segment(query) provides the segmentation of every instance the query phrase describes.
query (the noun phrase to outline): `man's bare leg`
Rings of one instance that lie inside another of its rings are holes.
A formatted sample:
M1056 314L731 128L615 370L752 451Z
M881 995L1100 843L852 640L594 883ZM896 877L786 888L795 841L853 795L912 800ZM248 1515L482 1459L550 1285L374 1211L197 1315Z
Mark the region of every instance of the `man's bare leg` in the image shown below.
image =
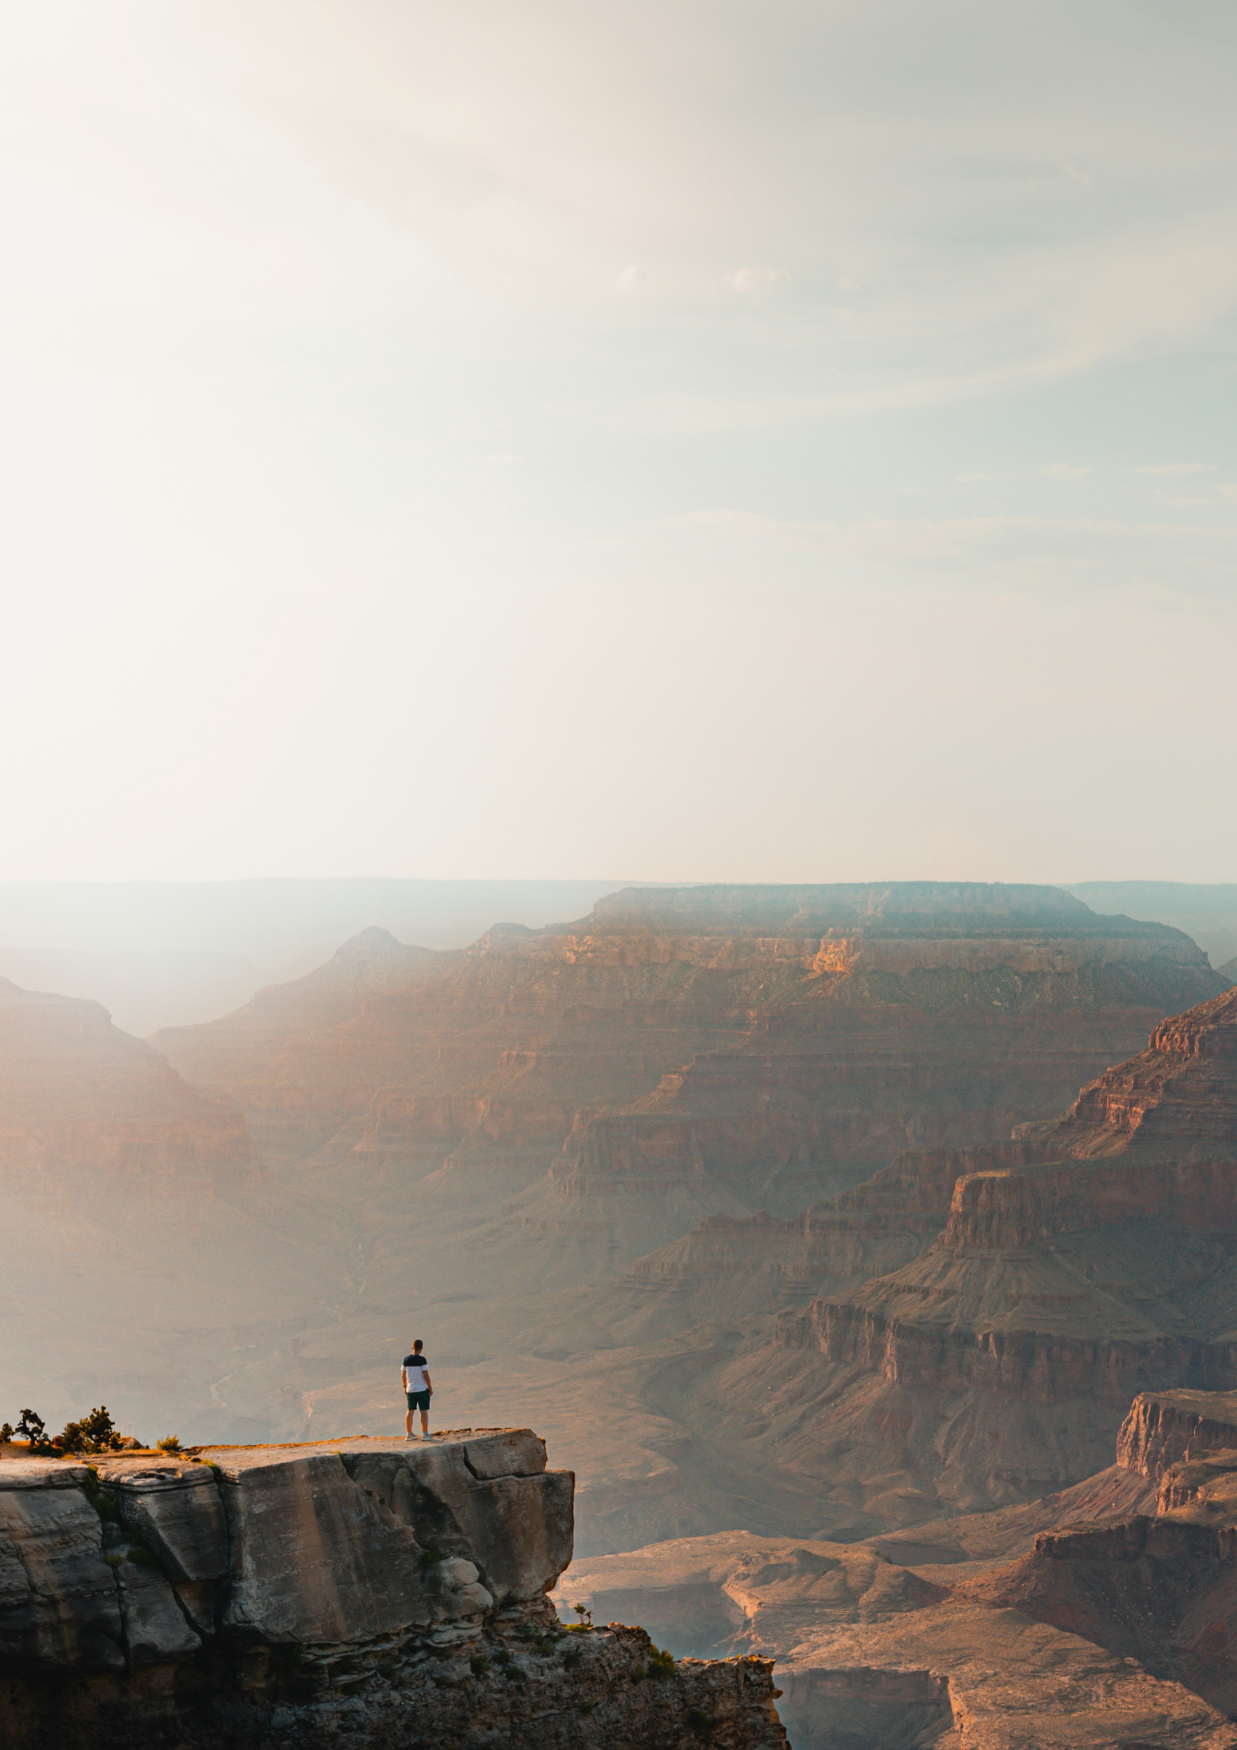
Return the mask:
M412 1410L407 1410L405 1420L406 1434L411 1435L413 1431L413 1414Z
M421 1416L422 1434L424 1438L429 1438L428 1419L428 1412L422 1409Z

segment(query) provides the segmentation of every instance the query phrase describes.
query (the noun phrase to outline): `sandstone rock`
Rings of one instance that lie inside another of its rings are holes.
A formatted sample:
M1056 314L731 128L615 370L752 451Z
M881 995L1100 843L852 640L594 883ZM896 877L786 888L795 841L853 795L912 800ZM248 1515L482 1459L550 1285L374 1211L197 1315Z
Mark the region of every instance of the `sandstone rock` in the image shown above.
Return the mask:
M123 1640L130 1669L137 1670L180 1658L197 1650L203 1642L178 1605L177 1596L167 1578L147 1561L124 1560L115 1571L121 1612Z
M1237 1393L1223 1394L1192 1390L1174 1390L1152 1394L1144 1393L1135 1398L1118 1434L1117 1463L1157 1482L1171 1466L1194 1453L1213 1448L1237 1447Z
M213 1634L215 1605L228 1570L228 1536L223 1504L209 1467L189 1462L143 1457L129 1459L101 1458L96 1467L100 1482L116 1500L121 1524L132 1541L150 1552L174 1588L176 1599L199 1635Z
M458 1750L536 1740L556 1750L680 1750L702 1730L727 1750L786 1750L768 1662L753 1658L673 1666L641 1630L618 1626L565 1636L544 1594L571 1553L571 1477L545 1470L545 1445L527 1430L470 1431L422 1445L355 1439L333 1448L214 1449L198 1464L139 1456L104 1460L95 1478L85 1466L6 1460L0 1470L0 1740L6 1750L99 1750L112 1745L141 1750L175 1741L186 1750L227 1750L274 1741L314 1750L340 1745ZM176 1595L219 1562L218 1510L222 1501L228 1527L222 1607L208 1649L182 1611ZM481 1581L492 1574L506 1586L501 1600ZM139 1528L159 1554L129 1539Z
M344 1643L433 1623L435 1616L422 1560L423 1551L410 1527L399 1525L349 1476L337 1451L286 1454L276 1451L233 1449L208 1455L217 1472L231 1533L232 1551L230 1582L222 1623L227 1629L248 1631L274 1643Z
M445 1554L486 1552L480 1564L482 1584L500 1601L533 1598L544 1592L571 1559L573 1480L568 1473L545 1472L545 1444L527 1430L430 1445L373 1445L363 1451L345 1447L343 1461L352 1477L417 1533L421 1546Z
M113 1570L104 1562L101 1521L80 1487L87 1474L85 1467L56 1461L18 1460L0 1463L0 1659L28 1661L34 1667L101 1669L123 1667L121 1612Z

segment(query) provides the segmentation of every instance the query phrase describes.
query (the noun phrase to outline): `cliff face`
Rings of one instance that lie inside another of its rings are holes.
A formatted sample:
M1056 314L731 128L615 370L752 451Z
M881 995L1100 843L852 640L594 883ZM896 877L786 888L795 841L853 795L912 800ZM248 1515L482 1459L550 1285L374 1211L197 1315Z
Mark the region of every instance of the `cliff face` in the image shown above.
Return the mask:
M1144 1478L1119 1464L1062 1494L1021 1507L947 1520L877 1542L838 1543L725 1532L587 1560L571 1569L569 1591L595 1606L638 1613L680 1650L751 1650L776 1657L783 1718L796 1743L822 1750L854 1750L855 1745L964 1747L973 1750L1229 1750L1237 1743L1237 1648L1233 1634L1237 1588L1237 1453L1230 1447L1169 1465L1156 1506ZM1160 1400L1163 1416L1228 1436L1234 1401L1193 1392ZM1126 1427L1157 1425L1138 1399Z
M830 1426L847 1425L849 1399L867 1404L866 1449L880 1427L897 1429L905 1469L958 1500L1009 1499L1052 1478L1059 1486L1095 1468L1096 1448L1110 1440L1133 1393L1237 1390L1237 993L1229 992L1156 1028L1147 1050L1085 1088L1066 1117L1011 1146L1029 1151L1020 1163L1006 1150L988 1162L932 1157L920 1176L904 1165L880 1177L939 1222L942 1192L952 1175L948 1212L936 1238L905 1266L784 1314L774 1339L774 1352L814 1354L836 1386L821 1427L823 1444L831 1447ZM1027 1448L997 1411L1000 1403L1021 1405L1037 1419L1048 1472L1026 1469Z
M1237 1449L1237 1394L1221 1394L1195 1390L1172 1390L1154 1394L1140 1394L1134 1401L1119 1431L1117 1446L1118 1464L1158 1483L1172 1466L1211 1449Z
M41 1174L64 1168L115 1170L147 1176L177 1171L230 1172L251 1169L255 1163L244 1117L223 1099L191 1088L151 1047L118 1031L98 1003L25 991L0 978L0 1174Z
M517 1213L524 1230L561 1235L559 1257L577 1273L617 1267L713 1214L794 1213L914 1145L946 1148L1005 1138L1015 1120L1048 1116L1089 1074L1128 1051L1163 1014L1221 987L1190 940L1162 926L1099 918L1058 890L913 883L874 888L705 888L613 894L579 923L536 932L498 927L465 952L430 956L368 931L307 980L261 994L245 1009L212 1025L161 1032L155 1044L191 1083L223 1094L244 1110L260 1147L274 1160L348 1159L357 1165L492 1176L495 1198L541 1182L535 1203Z
M315 1747L337 1742L341 1725L353 1744L462 1746L519 1741L532 1722L546 1744L677 1746L692 1740L692 1720L707 1719L732 1750L782 1746L768 1664L755 1659L664 1668L642 1631L618 1628L565 1635L545 1596L572 1555L572 1477L546 1470L544 1443L520 1430L439 1437L427 1444L352 1439L329 1447L215 1449L188 1458L108 1458L91 1465L17 1459L0 1464L0 1741L7 1749L45 1743L90 1746L176 1742L204 1750L271 1741Z

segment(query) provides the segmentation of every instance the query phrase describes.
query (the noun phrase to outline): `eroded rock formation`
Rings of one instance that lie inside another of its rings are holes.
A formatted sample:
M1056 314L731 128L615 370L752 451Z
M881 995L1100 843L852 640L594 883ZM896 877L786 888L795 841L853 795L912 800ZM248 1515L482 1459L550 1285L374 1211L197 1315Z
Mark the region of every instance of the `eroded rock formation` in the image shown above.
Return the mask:
M1013 1499L1029 1489L1060 1486L1096 1467L1097 1452L1110 1442L1132 1393L1190 1387L1213 1391L1237 1390L1237 1319L1232 1302L1237 1271L1237 993L1229 992L1156 1028L1147 1050L1085 1088L1065 1119L1026 1135L1027 1158L1018 1163L1005 1154L954 1174L947 1215L937 1238L902 1268L783 1315L775 1348L816 1354L839 1383L826 1421L844 1422L851 1452L864 1418L884 1437L881 1460L888 1467L888 1434L898 1429L906 1476L932 1477L959 1505ZM940 1193L956 1166L933 1158L925 1180ZM998 1415L1001 1403L1022 1405L1023 1434L1015 1436L1018 1418ZM924 1182L900 1168L902 1186L912 1190ZM865 1405L857 1427L847 1401Z
M554 1233L575 1274L621 1266L714 1213L740 1217L762 1207L786 1217L912 1146L949 1148L1005 1138L1016 1120L1048 1116L1089 1076L1130 1049L1161 1016L1223 988L1198 948L1168 927L1100 917L1058 889L908 882L865 887L635 889L606 898L581 922L537 931L499 926L466 951L431 955L369 930L306 980L260 994L241 1012L206 1026L163 1031L154 1043L192 1084L220 1092L240 1107L269 1158L302 1163L312 1158L491 1174L502 1197L520 1183L537 1191L515 1215L525 1234Z
M678 1746L697 1742L701 1728L730 1750L775 1750L786 1743L774 1709L769 1663L755 1658L671 1665L640 1630L615 1626L566 1634L546 1596L572 1555L572 1476L546 1469L544 1444L527 1430L466 1432L421 1443L356 1439L328 1447L220 1448L182 1457L138 1455L78 1463L16 1459L0 1464L0 1740L5 1749L178 1743L199 1750L254 1744L460 1747L524 1743L528 1730L549 1745Z
M1233 1399L1181 1393L1133 1404L1115 1465L1063 1494L1020 1507L940 1522L873 1543L842 1544L724 1532L577 1563L565 1589L601 1610L614 1603L641 1616L679 1648L758 1651L775 1659L784 1717L795 1744L817 1750L933 1745L958 1750L1079 1750L1083 1747L1232 1750L1237 1739L1237 1449L1201 1450L1164 1468L1159 1487L1132 1465L1155 1447L1154 1469L1168 1457L1155 1432L1230 1437Z

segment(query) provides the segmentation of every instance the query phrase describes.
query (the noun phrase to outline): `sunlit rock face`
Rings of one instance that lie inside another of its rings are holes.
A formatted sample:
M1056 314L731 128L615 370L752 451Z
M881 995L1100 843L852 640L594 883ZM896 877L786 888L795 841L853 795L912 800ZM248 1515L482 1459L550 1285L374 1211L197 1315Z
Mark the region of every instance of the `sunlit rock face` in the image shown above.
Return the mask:
M896 1435L896 1457L885 1442L882 1465L932 1482L960 1507L1024 1498L1032 1490L1063 1486L1097 1467L1135 1393L1151 1393L1161 1409L1185 1388L1237 1391L1237 994L1231 991L1156 1027L1147 1049L1086 1087L1063 1120L1033 1129L984 1164L981 1154L959 1163L938 1235L910 1263L835 1296L820 1296L783 1317L774 1344L783 1354L819 1357L807 1367L852 1374L817 1425L825 1448L844 1426L857 1465L878 1428ZM859 1399L871 1433L854 1442ZM1150 1435L1131 1430L1130 1446L1154 1444Z
M423 1745L427 1709L433 1709L433 1743L448 1747L515 1742L535 1719L540 1740L553 1745L679 1745L696 1717L712 1719L734 1750L777 1750L786 1743L775 1713L769 1662L753 1659L672 1666L638 1628L564 1634L547 1596L571 1557L573 1477L547 1469L544 1443L527 1429L450 1435L416 1443L358 1439L322 1446L205 1449L184 1457L111 1457L91 1465L12 1458L0 1465L0 1738L5 1748L181 1742L207 1750L266 1741L273 1732L300 1746L336 1743L342 1722L352 1744Z
M164 1175L243 1174L254 1170L254 1157L244 1117L222 1097L190 1088L152 1047L119 1031L98 1003L26 991L0 978L0 1172L8 1176L46 1174L51 1180L60 1170L83 1168L156 1178Z
M1107 1064L1130 1053L1158 1020L1224 987L1192 941L1167 927L1098 915L1056 888L908 882L870 886L640 888L609 896L581 921L538 931L499 925L466 951L434 954L367 930L309 978L260 993L246 1008L214 1024L162 1031L154 1043L191 1084L220 1093L244 1112L261 1151L273 1161L338 1160L493 1180L504 1192L541 1181L541 1203L526 1216L538 1231L561 1230L575 1273L620 1267L713 1214L791 1216L912 1148L959 1149L1007 1138L1014 1123L1048 1117Z

